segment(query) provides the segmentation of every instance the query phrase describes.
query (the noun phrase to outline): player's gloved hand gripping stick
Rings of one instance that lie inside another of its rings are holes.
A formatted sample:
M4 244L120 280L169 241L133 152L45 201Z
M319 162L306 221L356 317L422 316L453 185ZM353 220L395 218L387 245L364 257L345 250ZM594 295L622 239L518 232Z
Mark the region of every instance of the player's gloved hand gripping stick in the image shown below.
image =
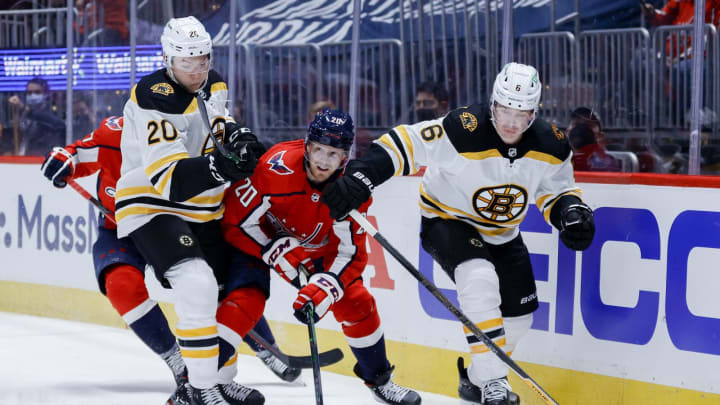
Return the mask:
M514 361L471 321L451 302L440 292L438 288L421 273L398 251L389 243L367 219L354 208L349 214L358 224L376 240L397 260L434 296L469 330L511 369L543 399L544 403L558 405L556 401Z
M313 301L308 301L303 308L303 309L307 317L307 321L312 362L313 364L313 376L316 405L323 405L322 386L321 382L320 365L317 342L317 337L315 327L315 317L314 310L315 310ZM308 281L308 270L301 264L298 269L299 275L300 285L303 286L307 285Z

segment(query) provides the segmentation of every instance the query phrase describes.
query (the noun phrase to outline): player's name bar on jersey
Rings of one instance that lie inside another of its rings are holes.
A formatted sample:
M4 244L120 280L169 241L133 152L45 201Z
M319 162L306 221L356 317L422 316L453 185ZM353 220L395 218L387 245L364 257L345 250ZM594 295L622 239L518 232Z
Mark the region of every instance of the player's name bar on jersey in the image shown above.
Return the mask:
M0 50L0 92L24 92L28 80L38 76L48 81L51 89L55 91L65 90L67 83L67 48L47 48L45 49L26 49ZM126 90L130 88L131 55L129 46L117 46L115 47L83 47L73 48L73 90ZM136 80L140 80L143 76L163 67L161 45L138 45L136 49Z

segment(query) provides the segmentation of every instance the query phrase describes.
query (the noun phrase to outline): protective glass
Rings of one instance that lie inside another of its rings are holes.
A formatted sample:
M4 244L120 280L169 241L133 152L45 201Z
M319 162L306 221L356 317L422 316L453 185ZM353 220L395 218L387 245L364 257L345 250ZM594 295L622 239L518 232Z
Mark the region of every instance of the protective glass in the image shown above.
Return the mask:
M309 159L311 163L324 168L335 169L339 168L346 158L346 153L343 149L321 144L316 142L310 142L307 148L308 159Z
M203 57L197 58L190 58L174 57L172 65L173 68L184 73L190 74L194 74L207 73L211 68L211 62L210 58Z
M524 129L528 127L532 120L533 116L533 111L519 110L507 107L497 104L493 105L493 117L497 126L501 127L518 128Z

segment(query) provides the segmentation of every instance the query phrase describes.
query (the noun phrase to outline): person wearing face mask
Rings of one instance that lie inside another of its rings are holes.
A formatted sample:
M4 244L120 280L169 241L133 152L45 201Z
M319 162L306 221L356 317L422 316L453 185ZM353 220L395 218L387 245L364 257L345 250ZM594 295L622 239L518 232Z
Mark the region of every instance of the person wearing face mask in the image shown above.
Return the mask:
M282 142L272 147L261 157L256 172L247 180L234 183L225 195L224 236L240 253L234 256L232 270L225 285L236 302L242 302L242 306L222 307L218 310L219 319L233 319L234 323L226 325L236 330L246 330L262 314L266 299L269 295L271 268L299 290L291 310L300 322L307 323L305 311L307 305L314 305L315 322L331 312L340 324L357 362L353 370L370 389L376 401L387 404L417 405L422 401L417 393L392 382L393 367L387 358L383 329L374 297L363 284L362 275L367 263L366 235L352 219L333 220L327 207L320 202L320 195L325 188L342 177L342 171L355 137L354 125L351 116L342 111L325 109L311 120L305 139ZM304 270L308 272L308 284L300 286L299 273ZM370 205L369 200L359 208L364 214ZM223 352L221 347L221 360L235 354Z
M532 314L538 307L538 298L530 257L519 228L533 201L548 222L560 230L560 239L571 250L585 250L591 245L595 230L592 209L580 199L581 190L575 185L571 162L572 152L566 136L555 127L537 116L542 87L536 68L527 65L509 62L496 77L489 105L475 104L453 110L443 118L395 127L378 139L360 159L348 162L343 176L325 188L320 200L328 205L332 218L343 218L349 211L365 204L375 187L394 176L415 174L421 166L427 166L420 187L421 227L420 238L425 249L456 284L460 310L509 355L532 325ZM465 331L472 363L466 370L462 358L458 360L459 380L459 396L467 402L486 405L514 405L520 401L507 381L508 366L471 333Z
M448 92L439 84L431 81L421 83L416 89L415 104L415 115L417 122L435 119L443 116L448 112L449 100Z
M48 99L49 87L47 81L38 77L29 80L26 86L25 101L16 95L9 98L8 102L13 110L19 115L19 136L18 155L44 155L52 146L65 143L65 122L54 113Z

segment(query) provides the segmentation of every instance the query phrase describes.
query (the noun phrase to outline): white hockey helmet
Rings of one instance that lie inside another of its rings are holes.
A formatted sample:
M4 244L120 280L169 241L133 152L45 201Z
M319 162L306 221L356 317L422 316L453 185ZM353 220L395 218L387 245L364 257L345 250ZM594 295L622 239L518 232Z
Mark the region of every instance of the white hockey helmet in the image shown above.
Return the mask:
M501 71L496 77L493 87L490 103L491 110L495 102L506 107L521 110L532 110L536 112L539 106L542 89L537 70L531 66L512 62L505 65Z
M163 57L165 64L168 68L172 67L173 57L191 57L207 55L212 59L212 39L202 23L192 15L187 17L177 18L170 19L165 26L161 39L161 43L163 51ZM167 69L173 79L171 69Z

